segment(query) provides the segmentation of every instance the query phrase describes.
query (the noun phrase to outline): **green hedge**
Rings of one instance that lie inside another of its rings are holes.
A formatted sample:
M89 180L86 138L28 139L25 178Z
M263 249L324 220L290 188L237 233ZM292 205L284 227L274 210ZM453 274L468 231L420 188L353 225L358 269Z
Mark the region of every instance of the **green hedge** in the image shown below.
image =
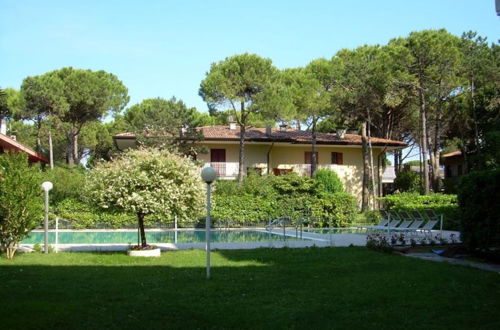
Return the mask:
M321 226L346 227L353 223L358 211L357 201L355 197L347 193L341 192L324 194L319 197L312 200L312 214L314 218L318 219L316 225Z
M461 216L462 240L472 251L480 251L484 253L496 251L497 261L500 257L500 169L495 170L475 172L463 176L458 187L458 199Z
M214 186L214 193L212 215L215 221L223 222L229 219L233 225L241 225L262 224L274 218L281 216L286 216L291 218L292 223L296 223L302 216L312 216L310 223L314 226L325 226L333 224L335 226L347 226L355 219L357 211L357 203L355 197L343 192L331 193L325 192L325 186L314 179L293 173L281 176L264 176L250 175L240 184L233 181L218 181Z
M443 228L449 230L460 230L460 220L458 212L457 196L437 193L426 195L421 195L417 193L396 193L379 199L384 203L384 209L405 210L409 211L414 210L423 211L427 209L431 209L438 214L443 214Z
M50 218L54 220L54 216L58 216L60 220L67 221L69 226L76 229L83 229L96 228L100 226L104 226L113 228L132 227L137 226L137 219L135 215L123 213L104 212L97 208L77 200L73 199L65 199L57 204L57 205L54 209L54 215Z

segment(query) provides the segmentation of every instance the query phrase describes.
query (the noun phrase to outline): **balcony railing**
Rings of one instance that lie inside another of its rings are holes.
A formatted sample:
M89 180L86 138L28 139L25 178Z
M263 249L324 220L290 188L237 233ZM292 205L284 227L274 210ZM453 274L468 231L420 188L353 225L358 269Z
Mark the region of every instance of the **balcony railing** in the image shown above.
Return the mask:
M233 178L237 177L239 168L238 167L239 163L237 162L211 162L209 163L205 163L204 167L206 167L210 166L215 169L218 178Z
M293 171L299 174L304 175L310 175L311 173L311 164L294 164L290 166L293 168ZM334 171L340 166L342 166L343 165L327 164L318 164L316 168L317 169L328 169Z

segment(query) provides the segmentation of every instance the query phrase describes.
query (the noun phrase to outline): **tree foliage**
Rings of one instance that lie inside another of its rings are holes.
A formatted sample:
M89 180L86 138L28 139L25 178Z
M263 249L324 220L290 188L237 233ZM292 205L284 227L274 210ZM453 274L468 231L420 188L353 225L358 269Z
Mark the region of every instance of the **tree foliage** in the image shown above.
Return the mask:
M199 94L211 109L225 110L230 109L234 120L239 124L240 132L239 170L238 177L241 182L245 169L244 164L245 153L244 148L245 142L244 138L246 127L250 124L249 120L252 115L259 115L271 121L275 120L280 116L280 112L288 109L287 103L286 90L280 82L278 71L272 64L272 60L262 58L258 55L246 53L229 57L222 61L212 64L210 70L200 85Z
M128 131L135 132L138 139L139 144L149 146L154 146L162 148L169 148L172 150L177 150L185 154L195 154L198 150L193 142L201 140L201 134L196 128L202 126L206 123L206 116L201 115L195 108L188 108L184 102L173 97L169 101L162 98L148 99L144 100L139 104L134 105L125 111L124 118Z
M26 118L38 118L37 121L41 121L46 116L53 115L62 123L68 124L64 127L67 141L67 149L66 154L68 165L79 164L82 155L78 153L78 139L83 126L90 122L98 120L107 114L120 112L128 102L127 89L115 75L102 71L83 70L66 67L40 76L28 77L24 80L21 88L26 104Z
M23 154L4 154L0 156L0 247L7 250L7 258L13 258L19 242L27 236L29 232L37 226L42 220L43 200L42 191L40 187L41 179L39 171L35 168L29 166L27 155Z

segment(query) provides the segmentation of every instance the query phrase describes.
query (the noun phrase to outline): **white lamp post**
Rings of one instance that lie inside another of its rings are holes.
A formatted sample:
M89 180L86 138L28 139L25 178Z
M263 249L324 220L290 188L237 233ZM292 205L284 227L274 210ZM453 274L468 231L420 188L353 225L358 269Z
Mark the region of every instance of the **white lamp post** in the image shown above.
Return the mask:
M51 182L47 181L43 182L41 186L43 191L44 191L45 197L45 208L44 229L44 245L45 243L44 249L44 253L48 254L48 221L49 201L49 191L53 188L53 184Z
M207 279L210 279L210 225L211 219L210 221L211 198L211 185L215 180L217 175L215 170L211 167L205 167L201 172L201 176L203 180L207 185L207 204L206 227L206 250L207 256L206 254L207 270Z

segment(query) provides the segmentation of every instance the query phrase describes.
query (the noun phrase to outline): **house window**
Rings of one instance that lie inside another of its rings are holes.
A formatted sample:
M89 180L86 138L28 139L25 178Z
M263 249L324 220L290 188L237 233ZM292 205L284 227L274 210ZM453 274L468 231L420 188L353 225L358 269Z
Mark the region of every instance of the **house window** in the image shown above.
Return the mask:
M312 164L312 152L305 152L305 164ZM318 152L315 152L316 160L316 164L318 164L319 163Z
M463 174L463 167L460 163L457 167L457 176L459 176Z
M336 152L332 152L331 155L331 163L334 164L342 165L343 163L343 153Z

